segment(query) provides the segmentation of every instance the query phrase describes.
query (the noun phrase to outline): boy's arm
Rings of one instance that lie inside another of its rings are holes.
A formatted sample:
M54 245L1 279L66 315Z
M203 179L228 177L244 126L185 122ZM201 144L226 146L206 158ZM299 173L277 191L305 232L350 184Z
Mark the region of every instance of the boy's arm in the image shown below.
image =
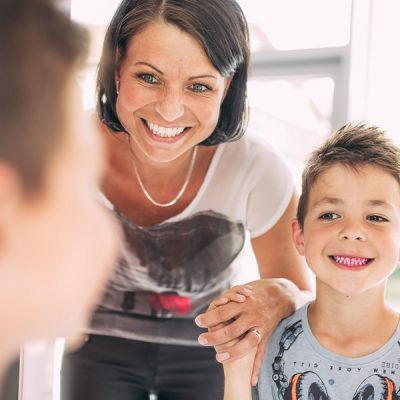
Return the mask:
M252 400L252 395L251 378L257 347L241 358L230 362L223 363L225 379L224 388L224 400ZM245 285L238 285L229 290L224 297L216 300L210 305L209 309L212 309L229 302L242 302L246 301L246 298L252 294L252 288ZM214 346L216 351L221 355L223 354L224 350L232 346L237 343L240 339L236 339L219 346ZM209 329L211 331L219 328L226 324L222 324Z
M257 347L245 356L239 359L224 363L223 365L225 378L224 391L224 400L252 400L252 393L251 378Z

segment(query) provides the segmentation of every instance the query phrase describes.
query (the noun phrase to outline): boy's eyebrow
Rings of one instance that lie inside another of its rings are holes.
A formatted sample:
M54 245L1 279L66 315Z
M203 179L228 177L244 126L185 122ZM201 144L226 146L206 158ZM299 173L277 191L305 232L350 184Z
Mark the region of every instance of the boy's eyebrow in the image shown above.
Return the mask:
M313 207L315 207L321 204L332 204L336 205L337 204L341 204L345 202L343 200L338 198L325 196L321 199L317 201L313 204Z
M153 69L158 73L163 76L164 74L161 70L149 63L144 61L142 62L137 62L133 65L137 66L144 65L149 67ZM203 74L205 75L193 76L191 77L187 80L192 80L204 78L211 78L216 80L217 78L216 76L209 74Z
M383 200L373 199L374 200L369 200L367 203L367 205L376 206L381 206L387 208L391 208L389 203L388 202Z
M335 205L339 204L343 204L345 202L341 199L339 198L324 196L326 197L324 197L313 204L314 207L318 206L322 204L331 204ZM390 204L387 201L383 200L375 199L371 199L366 202L366 205L371 206L379 206L387 208L391 208Z

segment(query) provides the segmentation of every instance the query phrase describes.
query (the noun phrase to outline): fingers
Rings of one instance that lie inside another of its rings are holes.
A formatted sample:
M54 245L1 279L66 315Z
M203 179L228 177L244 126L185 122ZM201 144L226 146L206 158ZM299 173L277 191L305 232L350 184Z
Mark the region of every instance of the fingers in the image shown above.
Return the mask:
M262 340L258 347L253 366L251 381L252 386L256 385L258 381L258 378L262 363L265 353L266 343L267 345L267 340L265 339L263 340Z
M199 314L195 319L196 324L200 327L205 328L210 328L219 324L230 320L238 316L241 310L240 303L232 302L228 302L228 303L217 307L202 314Z
M251 285L238 285L233 287L228 290L220 297L214 300L209 306L208 311L212 310L221 305L223 305L231 301L240 303L245 301L247 297L248 297L253 293Z
M259 345L259 338L253 332L249 331L240 341L228 349L222 351L217 353L216 357L217 361L222 363L226 361L232 361L240 358L244 356L253 349Z
M229 302L229 299L226 297L223 297L219 298L210 303L209 308L208 306L207 312L212 310L219 306L223 305Z
M210 307L214 308L218 306L223 305L231 301L240 303L245 301L247 297L246 295L241 294L237 292L232 292L224 294L224 296L213 301L210 305Z
M233 320L228 324L223 324L222 328L216 329L210 329L209 332L203 333L199 336L199 342L204 345L209 345L216 346L224 344L233 340L234 339L240 338L243 334L247 332L250 321L247 317L243 317L237 320Z

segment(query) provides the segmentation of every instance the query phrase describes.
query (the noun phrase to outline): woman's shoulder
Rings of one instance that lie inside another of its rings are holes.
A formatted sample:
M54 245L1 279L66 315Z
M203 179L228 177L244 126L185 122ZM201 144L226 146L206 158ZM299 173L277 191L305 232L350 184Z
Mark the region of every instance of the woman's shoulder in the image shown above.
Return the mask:
M222 158L226 164L231 166L233 165L240 166L240 170L249 172L253 171L258 176L267 173L268 175L273 174L288 176L290 175L288 166L282 154L269 143L265 136L253 131L249 131L241 138L234 142L228 143L221 145L225 147L222 153Z

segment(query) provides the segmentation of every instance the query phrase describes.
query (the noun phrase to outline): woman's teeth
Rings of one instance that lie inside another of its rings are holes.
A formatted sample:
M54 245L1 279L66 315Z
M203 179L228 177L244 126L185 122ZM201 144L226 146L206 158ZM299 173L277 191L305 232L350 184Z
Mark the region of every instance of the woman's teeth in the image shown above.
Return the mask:
M358 257L340 256L332 256L332 259L337 263L342 265L351 266L363 266L367 264L368 264L371 259L362 257Z
M147 126L153 134L160 137L164 137L169 138L174 137L182 133L185 129L186 128L169 128L160 126L150 122L146 120L145 122Z

